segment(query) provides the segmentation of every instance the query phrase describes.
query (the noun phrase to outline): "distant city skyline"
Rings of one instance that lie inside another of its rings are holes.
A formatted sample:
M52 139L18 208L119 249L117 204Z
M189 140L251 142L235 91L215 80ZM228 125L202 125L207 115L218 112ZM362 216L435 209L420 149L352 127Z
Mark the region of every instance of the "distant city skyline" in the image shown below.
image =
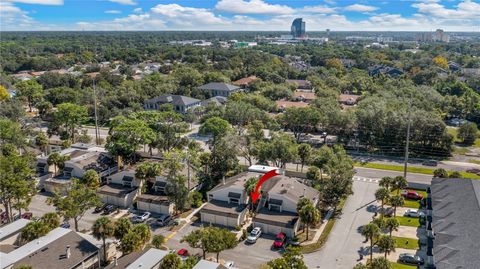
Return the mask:
M293 20L301 17L308 26L308 31L323 31L328 28L334 31L435 31L438 27L447 31L480 31L480 0L386 0L382 1L364 0L290 0L204 0L200 1L188 0L84 0L1 0L0 5L0 31L61 30L106 30L187 30L262 31L289 31Z

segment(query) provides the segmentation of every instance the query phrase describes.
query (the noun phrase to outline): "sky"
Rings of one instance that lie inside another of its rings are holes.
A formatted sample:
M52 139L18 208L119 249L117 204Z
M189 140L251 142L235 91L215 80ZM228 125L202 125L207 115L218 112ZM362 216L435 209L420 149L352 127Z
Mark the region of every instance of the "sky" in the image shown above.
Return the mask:
M145 31L184 30L266 31L288 31L294 18L300 17L304 19L307 31L323 31L327 29L334 31L432 31L439 28L449 31L480 31L480 0L288 0L142 0L0 0L0 31L58 30L81 31L100 30L104 31L135 30Z

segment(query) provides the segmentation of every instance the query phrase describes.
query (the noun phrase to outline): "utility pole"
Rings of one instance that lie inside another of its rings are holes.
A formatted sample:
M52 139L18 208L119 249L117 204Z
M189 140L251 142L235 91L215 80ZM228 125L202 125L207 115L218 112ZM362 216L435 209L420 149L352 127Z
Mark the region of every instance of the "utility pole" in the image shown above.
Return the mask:
M407 176L407 168L409 153L409 144L410 136L411 120L411 116L412 102L410 98L408 110L407 125L406 144L405 148L404 165L404 177L406 180Z
M94 107L95 125L95 131L96 145L98 145L100 144L99 135L98 123L97 108L97 99L96 90L95 79L93 79L93 85L94 103Z

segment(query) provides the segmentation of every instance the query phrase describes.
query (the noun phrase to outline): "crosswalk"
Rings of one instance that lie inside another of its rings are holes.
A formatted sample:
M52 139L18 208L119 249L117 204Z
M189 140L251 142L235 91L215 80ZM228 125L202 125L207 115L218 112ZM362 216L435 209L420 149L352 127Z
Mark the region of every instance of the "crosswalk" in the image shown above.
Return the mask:
M354 176L353 179L354 180L362 182L374 183L378 183L380 179L368 178L364 177Z

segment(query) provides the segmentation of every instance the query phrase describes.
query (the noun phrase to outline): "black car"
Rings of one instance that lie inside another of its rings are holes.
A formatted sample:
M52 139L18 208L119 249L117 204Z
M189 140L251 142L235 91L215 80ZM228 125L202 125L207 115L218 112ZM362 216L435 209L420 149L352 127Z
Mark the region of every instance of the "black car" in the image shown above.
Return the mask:
M116 211L118 207L113 205L107 205L104 209L103 214L107 215L112 213L112 212Z
M412 264L419 265L423 265L425 260L417 255L416 255L408 253L402 253L404 254L400 254L399 257L398 261L402 263Z
M99 213L105 210L105 209L107 205L108 204L103 204L103 205L96 207L95 206L94 213Z
M67 222L64 223L59 226L62 228L69 229L71 227L69 223Z
M434 167L438 165L438 162L434 160L425 160L427 161L423 161L422 164L422 165L427 166L432 166Z

